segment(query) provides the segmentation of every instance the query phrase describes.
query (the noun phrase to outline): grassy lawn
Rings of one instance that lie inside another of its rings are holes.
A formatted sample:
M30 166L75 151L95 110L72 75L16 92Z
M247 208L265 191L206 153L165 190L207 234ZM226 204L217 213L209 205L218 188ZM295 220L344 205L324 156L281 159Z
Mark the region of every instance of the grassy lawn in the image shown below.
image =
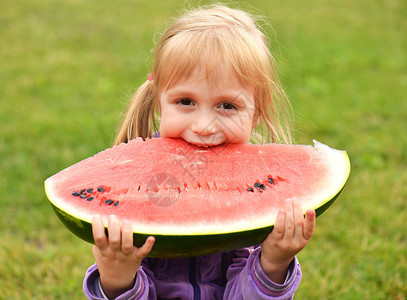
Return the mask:
M93 261L91 246L72 235L55 216L45 196L43 180L60 170L111 145L117 124L132 91L147 77L150 51L155 33L163 30L167 19L177 13L185 4L175 0L159 2L139 0L131 1L80 1L23 0L19 1L2 1L0 17L0 33L2 40L0 51L0 281L0 299L83 299L82 280L86 269ZM273 25L268 31L278 63L281 77L295 111L297 143L311 144L313 138L336 148L347 150L352 161L352 173L345 190L331 209L318 219L315 236L310 244L299 256L304 277L295 299L407 299L407 171L407 18L407 4L404 0L383 1L323 0L311 1L290 0L259 1L247 1Z

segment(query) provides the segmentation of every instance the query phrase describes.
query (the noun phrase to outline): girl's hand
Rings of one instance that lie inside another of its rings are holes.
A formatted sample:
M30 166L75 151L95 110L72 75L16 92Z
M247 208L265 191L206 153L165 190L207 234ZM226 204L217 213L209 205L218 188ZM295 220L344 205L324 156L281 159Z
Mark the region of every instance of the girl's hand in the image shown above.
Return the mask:
M135 276L140 265L144 257L146 257L151 250L155 241L154 237L149 236L143 246L139 248L133 246L133 232L131 224L125 221L121 225L116 216L110 216L108 220L108 237L106 236L103 222L100 216L95 216L92 223L92 228L95 245L93 248L93 253L100 275L101 284L104 292L110 298L114 298L130 288L134 285Z
M309 242L314 232L316 214L314 210L308 210L304 217L300 204L295 200L287 200L285 206L285 210L279 212L273 230L261 245L261 251L260 262L264 272L271 280L277 283L283 283L287 273L288 267L295 255L301 251Z

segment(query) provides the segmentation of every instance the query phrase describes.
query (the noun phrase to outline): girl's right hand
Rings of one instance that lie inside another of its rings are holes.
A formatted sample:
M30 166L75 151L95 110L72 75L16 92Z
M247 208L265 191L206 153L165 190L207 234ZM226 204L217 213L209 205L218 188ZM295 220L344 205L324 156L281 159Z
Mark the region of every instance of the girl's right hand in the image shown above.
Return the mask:
M150 252L154 244L155 240L152 236L148 237L142 247L138 248L133 245L133 232L131 224L125 220L121 225L116 216L110 216L108 220L108 237L106 236L103 222L101 216L95 216L92 222L93 237L95 242L95 246L93 246L93 253L100 275L101 285L107 297L111 299L114 298L133 287L137 271L140 266L142 261Z

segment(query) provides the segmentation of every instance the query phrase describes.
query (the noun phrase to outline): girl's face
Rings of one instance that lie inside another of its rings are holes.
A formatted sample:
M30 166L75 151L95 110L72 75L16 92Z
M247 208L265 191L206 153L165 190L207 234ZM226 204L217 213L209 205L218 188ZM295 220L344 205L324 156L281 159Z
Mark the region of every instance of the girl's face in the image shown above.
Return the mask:
M243 86L235 76L229 76L228 72L208 81L205 70L196 69L191 76L179 81L159 94L159 100L161 117L160 128L160 137L181 138L193 144L204 147L218 145L225 143L249 143L251 131L256 124L254 118L255 113L254 88L249 86Z

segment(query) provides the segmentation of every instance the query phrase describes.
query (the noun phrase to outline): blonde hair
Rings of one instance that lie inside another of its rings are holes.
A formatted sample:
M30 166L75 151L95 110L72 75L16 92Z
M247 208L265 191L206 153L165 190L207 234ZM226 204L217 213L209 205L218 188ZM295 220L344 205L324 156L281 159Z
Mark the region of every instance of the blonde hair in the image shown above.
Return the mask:
M137 137L147 138L158 131L159 118L158 113L158 98L159 92L168 88L182 79L189 76L198 67L205 69L208 77L212 71L218 69L220 63L226 66L226 71L233 72L241 83L253 86L255 90L255 119L259 121L255 142L276 142L291 143L291 137L290 126L291 106L281 85L275 67L275 61L270 52L268 41L251 16L245 12L220 5L212 5L207 7L190 11L183 16L175 20L160 38L153 53L153 65L152 70L153 80L148 80L141 85L132 98L116 137L115 145Z

